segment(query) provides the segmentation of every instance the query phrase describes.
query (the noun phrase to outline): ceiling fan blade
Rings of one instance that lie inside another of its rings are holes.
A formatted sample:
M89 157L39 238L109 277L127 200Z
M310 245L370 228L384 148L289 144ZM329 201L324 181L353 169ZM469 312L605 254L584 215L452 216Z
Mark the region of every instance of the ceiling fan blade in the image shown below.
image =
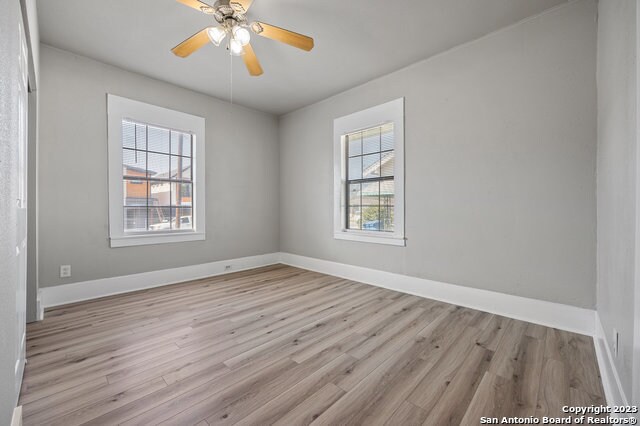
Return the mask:
M182 42L173 48L172 51L174 54L183 58L188 56L208 43L210 40L207 33L208 27L207 27Z
M307 51L310 51L314 46L314 42L313 38L287 30L268 24L260 22L254 22L251 27L255 33L261 36L276 40Z
M241 13L246 13L251 5L253 1L254 0L230 0L230 4L234 9L239 11ZM237 8L238 4L242 9L243 10L238 10Z
M202 12L207 13L207 11L213 10L213 8L209 5L201 1L197 0L176 0L179 2L185 5Z
M263 74L263 70L257 57L251 45L247 43L244 47L245 54L242 56L245 64L251 76L258 76Z

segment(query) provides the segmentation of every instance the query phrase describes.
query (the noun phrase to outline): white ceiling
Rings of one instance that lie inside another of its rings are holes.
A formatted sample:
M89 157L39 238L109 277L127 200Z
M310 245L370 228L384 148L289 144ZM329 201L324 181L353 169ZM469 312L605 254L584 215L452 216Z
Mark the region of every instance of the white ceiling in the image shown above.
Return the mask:
M308 53L253 34L252 43L265 71L261 77L249 77L241 58L233 58L233 102L276 114L282 114L325 98L533 15L568 0L255 0L247 16L251 20L258 20L312 36L315 40L315 49ZM211 24L212 18L172 0L119 0L97 1L75 0L38 0L41 41L47 44L223 99L230 99L230 58L222 47L206 46L186 59L177 58L169 49L197 31Z

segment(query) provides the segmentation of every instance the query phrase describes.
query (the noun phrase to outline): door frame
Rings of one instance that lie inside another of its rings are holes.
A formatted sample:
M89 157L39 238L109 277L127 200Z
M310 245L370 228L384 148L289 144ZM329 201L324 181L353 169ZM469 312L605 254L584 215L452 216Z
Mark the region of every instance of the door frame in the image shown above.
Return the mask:
M630 404L640 405L640 0L636 0L636 88L636 131L635 135L636 157L636 172L635 170L636 182L635 194L636 200L636 218L635 241L635 268L634 279L635 283L634 294L634 329L632 351L633 355L632 366L632 388L630 398Z
M20 107L18 113L18 142L17 175L18 197L16 201L17 218L16 259L17 274L16 293L16 308L17 326L16 335L17 339L15 373L15 391L19 396L26 359L26 311L27 277L27 239L28 232L27 215L28 161L29 138L28 134L29 106L29 53L27 41L27 35L24 22L18 19L19 37L18 41L19 45L18 69L20 73L18 83L20 87L18 94Z

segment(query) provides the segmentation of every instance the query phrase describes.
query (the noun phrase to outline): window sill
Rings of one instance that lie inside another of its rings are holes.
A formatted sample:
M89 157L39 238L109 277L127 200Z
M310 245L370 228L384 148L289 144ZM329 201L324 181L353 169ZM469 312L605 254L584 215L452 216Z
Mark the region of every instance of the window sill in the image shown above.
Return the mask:
M205 240L205 234L202 232L190 232L177 233L153 235L130 235L114 237L110 237L110 248L133 246L148 245L170 243Z
M397 246L406 246L406 240L404 237L393 235L384 236L369 232L353 232L343 231L334 233L334 238L337 239L361 242L383 244Z

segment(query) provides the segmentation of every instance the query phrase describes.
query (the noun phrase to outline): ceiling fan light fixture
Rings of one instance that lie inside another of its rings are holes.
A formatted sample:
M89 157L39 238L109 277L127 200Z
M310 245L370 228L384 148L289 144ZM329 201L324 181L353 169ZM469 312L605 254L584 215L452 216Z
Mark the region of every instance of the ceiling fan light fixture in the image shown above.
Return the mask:
M247 45L250 41L250 35L249 31L245 28L241 26L237 25L239 26L234 26L232 30L234 40L235 39L236 40L243 46Z
M313 50L314 41L311 37L259 21L249 22L245 15L254 0L178 0L176 1L210 16L215 20L217 26L207 26L175 46L171 50L177 57L186 58L209 43L219 46L225 41L225 46L230 56L242 56L245 65L251 76L259 76L263 74L263 70L250 42L252 32L257 35L286 44L305 51Z
M211 27L207 30L207 34L209 38L214 45L219 46L226 36L226 31L224 28L220 27Z
M229 41L229 45L228 47L231 54L232 55L236 56L240 56L244 54L244 50L243 46L239 41L234 38L233 38Z

